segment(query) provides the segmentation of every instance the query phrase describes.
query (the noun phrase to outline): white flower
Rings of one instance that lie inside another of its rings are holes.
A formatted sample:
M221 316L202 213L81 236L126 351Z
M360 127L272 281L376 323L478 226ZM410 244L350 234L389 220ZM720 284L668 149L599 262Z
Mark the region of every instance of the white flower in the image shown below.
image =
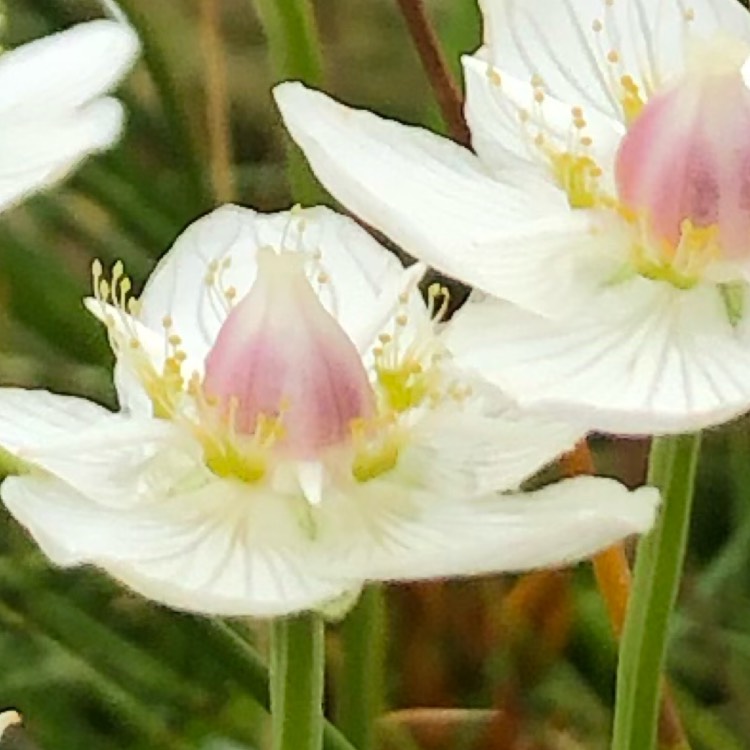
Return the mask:
M120 102L105 95L126 75L138 54L139 44L134 31L122 21L98 20L81 24L0 54L0 210L6 209L30 193L60 180L87 155L110 147L119 137L123 122L123 111Z
M644 531L652 524L658 493L649 487L631 493L611 479L573 479L527 495L514 492L521 482L575 443L582 433L566 425L522 414L495 391L465 381L445 354L438 330L447 300L445 289L432 288L427 307L415 287L421 268L405 269L354 222L321 207L265 216L229 205L192 224L158 266L139 301L129 299L130 283L118 264L107 281L95 267L96 298L88 307L106 323L117 359L116 382L123 411L115 414L85 400L15 389L0 390L0 446L37 468L30 473L5 480L1 490L5 504L58 565L94 563L146 595L176 607L227 614L274 615L314 606L358 587L362 581L449 576L549 565L580 558L625 535Z
M750 146L746 135L750 127L750 14L735 0L662 0L484 0L485 45L464 61L467 96L466 110L475 154L433 134L347 108L297 84L284 84L275 91L285 121L324 185L345 205L421 259L491 295L474 300L456 318L448 343L459 362L496 384L526 407L541 408L596 429L632 434L690 431L728 419L750 408L750 328L748 294L750 275Z

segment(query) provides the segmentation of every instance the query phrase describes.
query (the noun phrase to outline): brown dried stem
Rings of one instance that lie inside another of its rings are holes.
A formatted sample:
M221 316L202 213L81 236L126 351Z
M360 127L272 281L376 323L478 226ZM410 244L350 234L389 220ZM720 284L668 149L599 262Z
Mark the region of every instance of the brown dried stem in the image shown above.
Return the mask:
M404 18L428 79L432 88L447 127L452 138L463 145L470 145L470 135L463 111L463 96L450 70L440 45L438 37L426 11L423 0L396 0Z

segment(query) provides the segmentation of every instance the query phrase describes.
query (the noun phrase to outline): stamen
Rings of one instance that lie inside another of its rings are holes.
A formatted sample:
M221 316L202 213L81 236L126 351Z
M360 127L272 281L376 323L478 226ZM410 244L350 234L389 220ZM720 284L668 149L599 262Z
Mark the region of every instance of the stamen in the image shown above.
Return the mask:
M374 479L391 470L397 465L401 446L398 434L394 432L392 420L382 418L378 421L355 420L351 426L354 455L351 470L353 475L356 480L363 483Z

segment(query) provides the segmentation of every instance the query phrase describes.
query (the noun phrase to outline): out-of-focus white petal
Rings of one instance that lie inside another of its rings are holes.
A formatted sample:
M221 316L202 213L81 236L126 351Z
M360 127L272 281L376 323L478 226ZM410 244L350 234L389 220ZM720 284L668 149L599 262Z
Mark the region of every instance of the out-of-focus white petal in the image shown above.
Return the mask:
M416 257L446 273L499 296L506 296L543 313L559 313L559 300L577 300L582 294L577 288L590 282L572 269L593 239L594 218L586 212L571 212L561 191L552 201L548 193L530 191L528 183L515 184L517 172L502 183L491 178L471 152L426 131L383 120L368 112L350 109L321 94L295 83L278 86L274 91L288 128L309 159L314 171L334 196L366 221L379 228Z
M353 339L369 327L369 322L383 295L389 298L389 308L394 305L404 284L404 269L398 260L383 248L352 220L323 207L264 215L247 208L227 204L194 223L181 235L153 273L141 297L140 321L157 331L165 315L170 316L188 354L201 362L211 346L228 313L217 297L217 286L206 284L212 262L220 268L222 289L235 289L238 299L248 292L256 277L256 252L265 247L306 252L310 259L309 276L323 303Z
M631 76L644 97L682 69L688 40L692 34L703 37L722 31L750 42L750 15L736 0L698 0L687 4L679 0L615 0L609 3L602 0L482 0L485 34L485 47L481 54L499 68L523 80L540 79L549 93L561 100L585 108L592 107L611 117L622 119L623 111L617 87L623 75Z
M489 63L474 56L464 56L463 61L466 84L466 115L472 136L472 146L483 162L493 170L499 179L504 179L508 168L537 168L552 177L552 164L547 152L567 153L572 147L593 159L603 172L601 188L613 193L614 160L619 143L625 131L621 122L592 109L584 113L586 128L576 127L571 105L546 94L539 102L538 93L530 83L493 68ZM585 149L579 144L582 138L590 138L590 144ZM534 142L540 135L545 141L541 146Z
M638 277L603 289L584 312L559 320L547 320L493 299L467 305L453 319L445 341L458 363L496 384L526 407L544 410L592 429L622 434L673 433L696 430L728 420L750 408L750 348L744 327L732 327L721 292L711 285L682 291L667 284Z
M0 115L3 119L0 123L0 141L3 145L0 155L0 209L6 208L39 187L60 180L87 155L110 147L121 133L123 122L123 109L119 102L110 98L104 98L93 102L79 109L49 117L39 114L35 119L25 120Z
M315 575L308 560L313 545L291 504L272 494L249 493L243 484L218 479L197 489L172 492L128 508L114 508L85 497L52 478L29 476L7 479L0 490L7 508L28 530L55 564L69 566L90 563L101 567L122 582L146 596L176 608L230 616L275 616L309 608L342 594L351 584L333 584Z
M19 725L21 722L21 716L15 711L5 711L0 714L0 738L1 740L6 730L13 726Z
M124 23L108 20L97 20L75 26L69 29L26 44L0 56L0 119L33 124L39 118L46 119L65 113L69 113L111 90L130 69L139 51L139 43L134 31Z
M514 489L531 476L569 450L586 434L580 427L521 411L497 390L484 388L481 398L476 394L462 406L436 409L420 420L410 432L408 442L401 454L399 468L407 481L412 478L422 486L437 493L460 496L468 498L492 492Z
M323 506L328 515L320 525L320 539L341 571L370 580L400 580L461 576L565 564L585 557L626 536L647 531L654 521L659 492L648 487L632 492L613 480L584 477L558 483L537 492L521 495L490 495L468 501L464 497L411 492L398 483L389 489L385 483L363 488L357 497Z

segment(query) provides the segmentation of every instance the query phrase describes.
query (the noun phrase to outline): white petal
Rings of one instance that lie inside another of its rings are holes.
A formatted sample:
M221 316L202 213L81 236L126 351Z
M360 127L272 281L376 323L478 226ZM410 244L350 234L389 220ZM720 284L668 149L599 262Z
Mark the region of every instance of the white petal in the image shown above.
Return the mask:
M167 494L124 510L102 505L79 494L53 479L30 476L6 480L2 487L2 497L10 512L26 527L52 561L63 566L93 563L142 594L172 607L210 614L270 616L280 615L312 607L344 592L351 584L335 584L313 575L307 558L313 546L293 510L283 498L247 492L245 485L217 480L197 490Z
M289 131L303 149L317 175L334 196L369 223L382 230L407 251L445 273L488 291L544 312L558 312L559 299L576 299L582 295L576 289L580 275L569 268L590 243L594 219L585 212L571 212L562 193L549 203L547 194L530 191L528 183L516 184L517 172L505 184L492 179L470 152L431 133L381 119L365 111L352 110L298 84L283 84L274 91Z
M26 44L0 57L0 120L32 124L38 119L45 119L74 110L111 90L123 77L131 67L139 51L139 42L133 30L123 23L107 20L89 22Z
M501 180L506 169L528 167L540 169L552 179L552 167L547 150L552 149L559 153L567 153L574 145L576 153L584 153L595 161L604 174L599 188L613 194L614 178L614 161L619 143L626 130L621 122L591 109L583 111L586 127L582 129L575 127L572 106L546 94L541 102L535 99L536 92L533 86L493 67L488 62L467 55L463 59L466 82L466 115L472 136L472 146L481 159ZM591 144L585 149L579 144L582 137L590 138ZM545 144L541 147L534 142L541 135Z
M164 420L131 418L126 415L114 413L88 400L39 391L3 387L0 391L0 446L22 460L61 479L82 493L112 505L127 505L134 502L134 493L157 470L165 472L167 461L172 474L180 470L186 474L195 464L195 460L186 466L186 459L178 460L192 444L187 436L183 437L175 426ZM156 453L161 455L159 468L152 466Z
M581 477L556 484L534 493L519 495L491 495L468 501L462 498L415 492L397 484L389 487L387 483L362 488L361 493L341 500L330 512L322 541L341 570L371 580L403 580L471 575L505 571L518 571L567 563L583 558L626 536L647 531L653 523L659 493L650 487L631 492L613 480L588 477Z
M680 0L568 0L482 0L485 29L485 48L481 53L499 68L527 82L534 76L541 78L548 92L562 101L585 108L592 107L611 117L622 118L622 108L617 84L623 75L631 76L644 96L664 83L683 66L686 40L693 34L707 36L719 30L750 41L750 16L736 0L699 0L685 4ZM693 21L686 21L688 7L694 16ZM608 58L612 51L618 56L613 64ZM601 31L594 31L597 20L601 25Z
M617 217L598 210L570 210L547 220L520 225L514 231L477 241L469 250L456 254L459 278L485 292L545 316L556 317L576 313L591 304L592 299L605 284L620 271L627 256L628 242L632 237L629 228Z
M580 427L524 412L494 389L485 389L481 396L476 393L461 407L436 409L424 417L409 433L409 441L400 455L399 471L434 493L451 494L468 498L492 492L515 489L525 480L573 447L586 433Z
M750 340L744 329L732 327L719 291L710 285L682 291L663 283L637 278L603 289L585 313L558 321L547 320L494 300L467 305L453 320L446 342L459 363L501 387L524 406L560 416L592 429L623 434L646 434L691 431L726 421L750 408Z
M256 253L261 247L305 251L311 259L309 270L312 283L318 288L322 301L337 318L349 335L356 339L363 329L369 329L369 321L382 294L388 297L388 307L392 307L408 278L398 260L383 248L352 220L323 207L264 215L247 208L226 205L197 221L181 235L153 273L142 295L140 319L148 327L158 330L165 315L170 316L188 354L197 361L203 360L227 314L220 291L206 284L210 263L231 262L221 273L221 285L224 290L234 288L239 299L248 291L256 276ZM300 233L300 221L304 222L304 230ZM320 261L313 259L319 253Z
M123 122L123 111L121 105L113 99L105 98L94 102L80 109L51 117L38 116L35 120L21 121L16 118L8 118L0 124L0 140L3 146L0 156L0 209L6 208L34 190L59 181L87 155L110 147L121 133Z
M32 451L44 445L69 439L90 425L100 423L112 416L110 411L92 402L79 398L54 394L47 391L16 388L0 388L0 447L14 454Z

